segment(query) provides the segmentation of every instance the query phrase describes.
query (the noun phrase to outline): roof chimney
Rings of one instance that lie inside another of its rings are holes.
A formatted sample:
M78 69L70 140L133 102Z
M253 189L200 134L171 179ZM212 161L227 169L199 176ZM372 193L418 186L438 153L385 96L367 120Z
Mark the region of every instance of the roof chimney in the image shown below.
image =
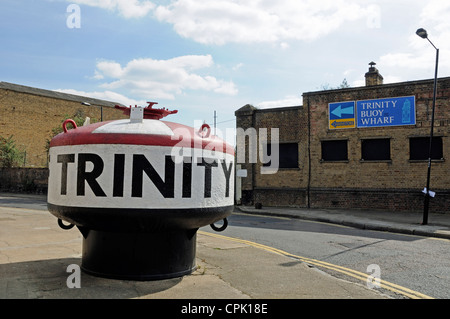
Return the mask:
M379 85L383 84L383 78L377 69L374 66L377 64L374 62L370 62L369 65L370 65L369 70L365 75L366 81L366 86L370 86Z

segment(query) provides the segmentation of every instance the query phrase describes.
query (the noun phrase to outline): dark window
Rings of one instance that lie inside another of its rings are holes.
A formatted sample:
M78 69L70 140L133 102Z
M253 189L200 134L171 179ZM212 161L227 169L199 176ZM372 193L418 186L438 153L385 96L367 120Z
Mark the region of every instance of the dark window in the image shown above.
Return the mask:
M298 168L298 143L278 143L279 151L279 168ZM267 143L267 153L269 160L272 155L272 145ZM264 163L263 166L267 167L271 165L271 161L267 162L269 163ZM277 156L274 153L273 156Z
M428 160L429 156L429 147L430 137L415 137L410 139L410 160ZM443 146L442 137L433 137L432 146L431 159L443 159Z
M322 141L322 161L335 161L348 160L347 140L336 140L332 141Z
M362 160L391 160L390 153L390 138L384 138L382 139L365 139L361 141L362 145Z

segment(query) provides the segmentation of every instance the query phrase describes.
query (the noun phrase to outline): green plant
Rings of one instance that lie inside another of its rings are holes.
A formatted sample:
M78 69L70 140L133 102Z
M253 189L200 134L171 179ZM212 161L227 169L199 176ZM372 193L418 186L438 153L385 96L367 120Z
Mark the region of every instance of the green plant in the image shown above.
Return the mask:
M328 83L324 84L321 85L320 89L323 90L331 90L340 89L349 88L351 87L348 83L346 78L344 78L340 85L335 87L330 86Z
M0 136L0 167L7 168L15 167L19 166L23 163L24 157L24 151L19 150L15 143L13 138L13 134L7 138Z

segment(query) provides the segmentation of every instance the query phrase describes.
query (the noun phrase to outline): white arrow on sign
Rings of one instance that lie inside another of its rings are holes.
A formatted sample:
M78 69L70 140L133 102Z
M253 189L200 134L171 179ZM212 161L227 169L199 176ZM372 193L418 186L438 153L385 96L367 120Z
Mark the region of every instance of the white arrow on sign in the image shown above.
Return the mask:
M344 108L340 107L342 106L340 105L330 113L338 117L342 117L342 114L354 114L354 108L353 106Z

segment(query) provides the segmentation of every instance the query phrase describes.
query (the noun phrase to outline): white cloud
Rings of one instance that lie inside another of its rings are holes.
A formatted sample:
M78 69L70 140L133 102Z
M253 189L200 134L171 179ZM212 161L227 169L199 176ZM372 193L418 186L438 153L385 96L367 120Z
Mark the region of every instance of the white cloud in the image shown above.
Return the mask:
M380 64L387 66L393 67L394 66L406 68L425 69L429 67L429 63L423 63L427 61L433 61L433 60L430 54L426 55L432 59L426 58L424 54L420 55L412 53L390 53L383 55L380 59Z
M450 2L442 0L429 0L424 7L420 15L420 21L418 27L423 27L427 30L429 38L435 46L439 48L440 53L439 66L439 74L450 72L450 44L448 40L450 37L450 21L448 18L450 15ZM428 77L432 77L434 73L435 60L436 52L431 45L426 39L422 39L415 34L409 35L409 46L401 52L394 52L388 53L380 57L380 64L393 68L400 68L404 70L416 70Z
M176 94L181 94L186 90L197 90L210 91L223 94L232 95L237 94L238 90L233 82L221 80L209 75L204 76L194 72L199 70L212 67L214 63L211 55L190 55L173 58L168 60L156 60L149 58L131 60L125 67L114 61L102 61L97 63L97 68L95 72L95 77L101 79L111 79L111 81L101 84L101 87L110 90L120 90L124 89L136 96L146 98L174 99Z
M93 91L95 92L90 92L82 91L71 89L58 89L54 91L70 94L99 99L107 101L119 103L127 106L130 105L137 105L146 106L145 100L135 100L118 93L110 91L99 92Z
M118 78L122 76L122 69L120 64L113 61L111 62L106 61L102 61L97 63L97 70L95 70L95 76L98 78L102 79L106 77Z
M232 68L233 71L236 71L243 67L244 65L243 63L239 63L233 67Z
M390 75L386 75L388 76L384 76L383 83L386 84L391 83L395 83L402 82L404 79L403 80L401 76Z
M258 103L256 106L263 109L268 108L283 107L294 106L298 106L302 105L303 102L301 97L298 97L294 95L289 95L284 98L279 100L270 101L266 101Z
M89 6L96 7L113 11L117 11L126 18L140 18L146 16L151 10L155 8L155 4L150 1L132 0L68 0L68 2L87 5Z
M353 87L358 87L365 86L365 80L363 79L360 79L353 81L351 85Z
M173 24L175 31L184 37L189 38L201 43L222 45L229 42L240 43L260 42L258 43L279 42L282 48L286 48L289 40L312 40L332 32L347 22L362 19L366 21L373 15L373 6L368 5L365 1L325 0L282 0L278 1L258 0L210 0L206 2L191 0L177 0L166 6L160 5L155 9L154 14L158 20Z
M210 0L206 1L190 0L174 0L166 4L156 5L153 1L143 0L67 0L68 2L82 4L117 12L126 18L142 18L152 14L160 21L172 24L176 32L183 37L188 38L200 43L222 45L228 43L277 43L282 50L290 47L289 40L313 40L336 31L340 27L350 21L361 20L364 27L371 28L379 28L380 20L380 9L378 5L369 4L364 0L281 0L277 1L261 0Z
M290 46L288 43L284 42L283 41L280 45L280 48L284 50L287 50Z

